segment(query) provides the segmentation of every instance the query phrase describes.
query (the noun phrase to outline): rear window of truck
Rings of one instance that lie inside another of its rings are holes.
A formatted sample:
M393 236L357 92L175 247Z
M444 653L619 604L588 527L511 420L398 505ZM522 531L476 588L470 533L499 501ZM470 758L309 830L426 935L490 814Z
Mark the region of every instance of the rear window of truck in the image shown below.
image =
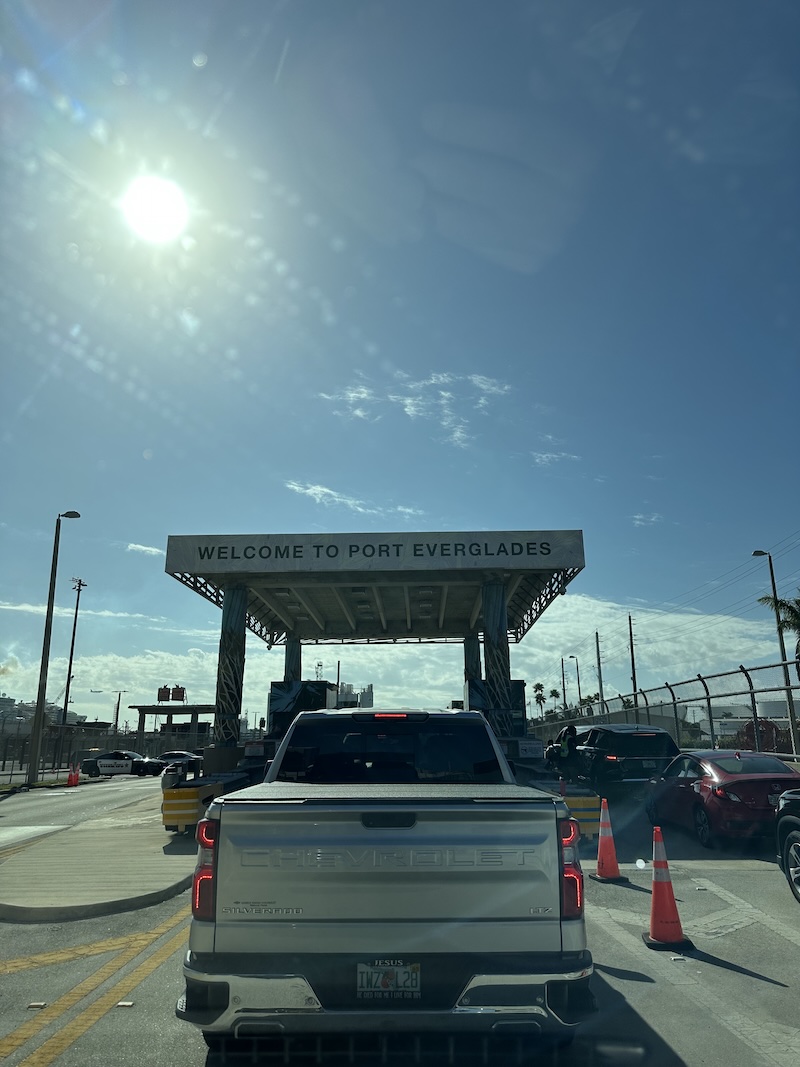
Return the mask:
M277 776L277 780L328 784L359 783L387 784L408 782L465 784L474 783L497 784L504 782L503 774L485 727L479 722L447 725L430 718L420 721L390 718L381 720L315 720L296 724Z

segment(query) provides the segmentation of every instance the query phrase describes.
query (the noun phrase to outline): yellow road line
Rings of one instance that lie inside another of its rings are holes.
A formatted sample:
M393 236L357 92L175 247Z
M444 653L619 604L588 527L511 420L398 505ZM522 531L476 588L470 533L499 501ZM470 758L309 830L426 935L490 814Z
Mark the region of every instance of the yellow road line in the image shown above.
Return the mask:
M0 850L0 862L33 846L40 843L56 833L61 831L54 830L29 839L19 844L9 846Z
M173 954L181 949L186 941L186 931L179 931L160 949L103 995L96 1000L44 1044L18 1064L18 1067L50 1067L54 1060L65 1051L80 1037L94 1025Z
M0 1060L19 1048L44 1028L67 1012L86 996L112 977L124 966L142 952L145 948L174 927L188 918L189 910L188 905L152 930L146 936L136 935L129 940L129 947L67 993L42 1009L33 1017L4 1038L0 1039ZM178 936L182 939L187 938L185 929Z
M143 948L152 941L152 931L124 937L120 937L60 950L0 962L0 976L16 973L24 970L53 965L78 959L125 949L137 943Z

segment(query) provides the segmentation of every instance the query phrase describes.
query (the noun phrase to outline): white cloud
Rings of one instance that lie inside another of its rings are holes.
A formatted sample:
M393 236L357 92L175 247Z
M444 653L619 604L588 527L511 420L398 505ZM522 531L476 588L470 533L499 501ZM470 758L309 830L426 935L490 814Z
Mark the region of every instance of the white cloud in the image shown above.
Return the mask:
M579 461L582 457L564 452L535 452L531 454L534 461L538 466L548 466L565 460L570 461Z
M360 514L380 514L379 509L368 507L366 503L355 498L320 485L308 484L303 484L293 481L287 481L284 486L294 492L309 497L317 503L327 507L334 506L346 508Z
M701 615L685 610L658 611L641 604L635 606L570 592L553 603L520 644L510 646L511 674L527 681L527 696L532 699L532 685L540 680L547 690L561 687L560 658L567 660L568 696L576 698L574 654L579 660L583 694L597 691L595 632L599 632L605 695L630 692L630 653L628 645L628 613L632 614L638 685L645 690L706 674L735 670L740 662L748 666L775 662L777 654L774 626L767 620L758 622L725 615ZM304 677L314 676L314 663L323 662L323 676L334 682L339 662L342 680L358 687L374 684L376 706L443 706L462 695L463 655L460 645L426 646L396 644L380 646L318 646L304 650ZM185 685L190 702L212 704L216 695L217 647L197 647L197 635L185 650L170 652L157 648L122 654L75 655L72 709L93 719L107 717L111 693L125 688L127 704L154 702L159 685ZM262 714L271 680L283 678L284 648L270 649L248 633L243 705L252 715ZM6 656L6 664L14 669L4 684L18 701L34 699L38 678L38 652L32 652L28 661ZM51 657L48 694L52 700L66 675L67 656ZM104 695L90 694L89 689L104 689Z
M166 617L154 617L139 613L119 612L108 610L96 610L88 608L82 608L80 612L81 617L90 616L107 619L112 618L149 621L154 622L167 622ZM45 616L46 612L46 604L35 605L27 603L12 604L8 602L0 601L0 610L13 611L29 614ZM53 613L54 617L74 617L74 608L54 606Z
M0 676L6 676L11 674L20 668L20 662L16 655L12 654L9 654L4 662L0 664Z
M401 515L405 517L424 515L419 509L401 505L381 507L326 487L309 483L304 484L294 481L289 481L284 484L288 489L298 494L308 496L317 503L327 507L343 507L358 514L380 516Z
M640 527L653 525L663 521L663 516L658 513L650 513L648 514L638 513L631 516L633 525Z
M479 391L491 395L504 395L511 392L511 385L480 375L471 375L467 378Z
M164 550L159 548L149 546L141 545L134 543L129 543L126 547L126 552L134 552L154 556L165 556L166 554Z
M403 372L395 372L392 382L383 386L369 382L362 376L354 383L335 393L320 393L320 398L340 406L334 408L334 414L340 417L375 422L381 418L384 410L395 409L411 420L425 420L439 427L442 432L441 440L459 448L465 448L474 437L470 430L470 416L476 412L485 417L492 402L511 393L512 387L507 383L482 375L461 375L448 372L434 372L424 378L415 379Z

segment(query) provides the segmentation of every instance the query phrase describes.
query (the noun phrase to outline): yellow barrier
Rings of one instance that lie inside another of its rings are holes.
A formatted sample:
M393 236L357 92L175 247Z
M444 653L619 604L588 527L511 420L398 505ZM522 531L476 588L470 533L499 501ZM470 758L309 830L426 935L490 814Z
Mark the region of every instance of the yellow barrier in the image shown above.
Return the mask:
M210 783L203 786L188 785L178 788L164 789L162 793L162 821L165 829L169 831L184 832L193 828L202 817L210 800L224 791L224 783Z
M580 827L581 835L590 840L599 833L599 828L601 805L600 797L596 795L568 795L563 798L569 809L571 816L578 820Z

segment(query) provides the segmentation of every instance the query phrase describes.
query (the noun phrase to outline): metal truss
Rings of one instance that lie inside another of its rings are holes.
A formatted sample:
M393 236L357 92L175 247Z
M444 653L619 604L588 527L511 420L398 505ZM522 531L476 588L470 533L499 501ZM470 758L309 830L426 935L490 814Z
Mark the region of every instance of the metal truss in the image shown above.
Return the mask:
M172 573L172 577L202 596L216 606L222 610L224 598L224 590L203 578L195 575L182 573ZM265 621L247 611L246 618L246 628L251 631L254 635L265 642L269 648L285 643L287 636L285 630L274 631Z
M518 627L513 630L509 630L509 640L518 643L523 638L549 605L561 594L566 592L566 587L579 572L581 568L566 568L560 571L554 572L538 594L533 600L530 607L525 613Z

